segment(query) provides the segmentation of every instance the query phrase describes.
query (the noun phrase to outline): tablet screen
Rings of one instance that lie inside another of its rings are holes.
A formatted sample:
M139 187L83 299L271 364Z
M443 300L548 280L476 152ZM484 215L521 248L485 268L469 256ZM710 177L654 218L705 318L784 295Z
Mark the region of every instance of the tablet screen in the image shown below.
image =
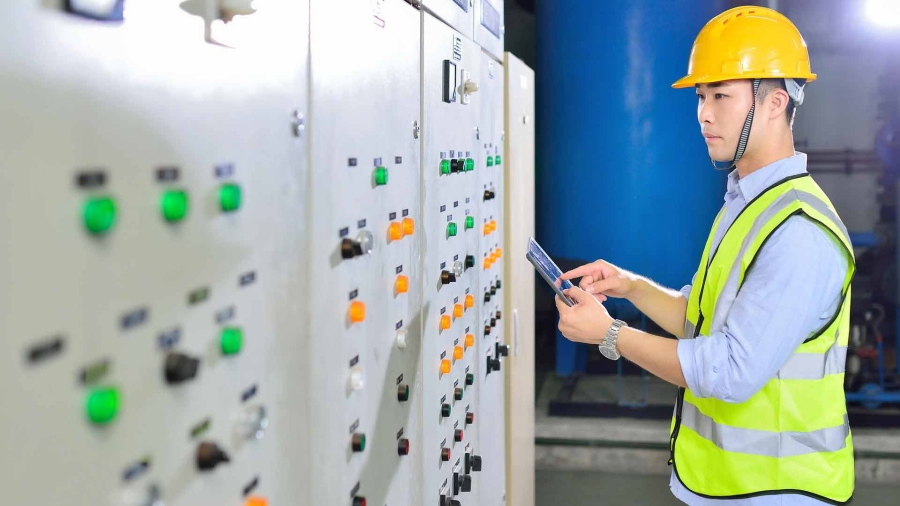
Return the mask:
M569 289L573 287L572 283L567 280L561 280L560 289L556 289L555 281L562 275L561 271L549 257L537 242L533 238L529 238L529 242L527 255L545 280L552 286L557 293L563 290Z

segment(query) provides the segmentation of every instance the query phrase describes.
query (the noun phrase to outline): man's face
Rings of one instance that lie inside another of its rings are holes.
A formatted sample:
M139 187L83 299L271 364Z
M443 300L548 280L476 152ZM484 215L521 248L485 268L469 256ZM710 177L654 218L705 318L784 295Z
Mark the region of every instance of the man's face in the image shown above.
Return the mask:
M742 129L752 104L753 96L752 85L749 80L732 80L706 84L697 84L696 91L698 102L698 119L708 150L709 155L713 160L726 162L733 160Z

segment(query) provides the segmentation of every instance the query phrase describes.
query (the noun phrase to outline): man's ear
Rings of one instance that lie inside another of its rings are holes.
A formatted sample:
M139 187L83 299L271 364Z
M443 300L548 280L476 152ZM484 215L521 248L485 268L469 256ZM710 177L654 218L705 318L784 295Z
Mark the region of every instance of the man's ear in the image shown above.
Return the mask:
M771 91L768 96L765 102L766 109L769 114L769 119L773 119L773 120L782 114L786 114L786 110L791 99L787 92L784 90L779 88Z

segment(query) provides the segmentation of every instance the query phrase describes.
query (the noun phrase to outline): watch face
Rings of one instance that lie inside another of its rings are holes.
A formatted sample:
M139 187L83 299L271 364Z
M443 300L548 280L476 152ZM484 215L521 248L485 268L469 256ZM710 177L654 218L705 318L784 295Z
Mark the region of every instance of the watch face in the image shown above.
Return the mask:
M606 358L612 360L618 360L619 356L616 350L600 346L600 350L601 354Z

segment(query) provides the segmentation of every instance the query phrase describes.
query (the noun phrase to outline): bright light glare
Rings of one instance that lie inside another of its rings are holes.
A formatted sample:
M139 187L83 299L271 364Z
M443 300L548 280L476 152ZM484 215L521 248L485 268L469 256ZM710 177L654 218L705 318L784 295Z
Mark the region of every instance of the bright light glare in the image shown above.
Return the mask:
M865 7L866 16L873 24L884 27L896 28L900 28L900 1L894 0L867 0Z

